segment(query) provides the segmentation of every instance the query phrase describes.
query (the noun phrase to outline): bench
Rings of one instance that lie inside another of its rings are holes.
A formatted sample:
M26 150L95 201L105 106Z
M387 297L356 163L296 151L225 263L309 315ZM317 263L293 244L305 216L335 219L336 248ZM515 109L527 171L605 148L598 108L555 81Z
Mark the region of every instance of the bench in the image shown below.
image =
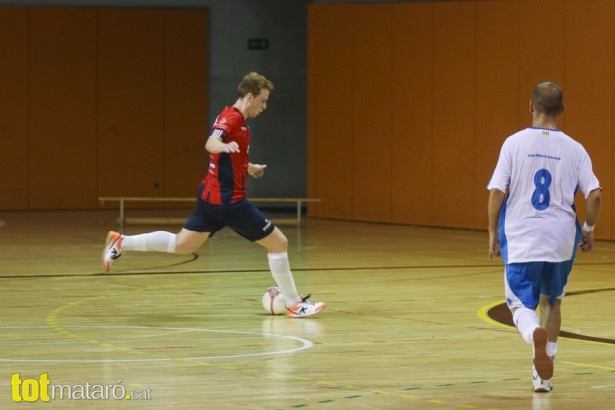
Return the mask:
M119 214L118 223L122 229L125 225L164 224L183 224L187 218L147 218L131 217L129 218L125 216L125 204L128 202L189 202L193 203L197 200L193 197L188 198L184 197L99 197L98 200L102 206L106 202L119 202ZM302 206L304 203L317 202L322 202L321 198L248 198L250 202L259 203L295 203L296 207L296 218L277 218L274 222L278 224L295 224L300 227L302 220Z

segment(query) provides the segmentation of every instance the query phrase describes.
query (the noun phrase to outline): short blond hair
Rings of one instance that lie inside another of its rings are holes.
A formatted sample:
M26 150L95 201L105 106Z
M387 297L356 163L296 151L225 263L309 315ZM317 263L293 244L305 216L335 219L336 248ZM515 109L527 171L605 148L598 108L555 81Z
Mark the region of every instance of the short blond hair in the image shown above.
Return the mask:
M256 72L250 72L244 76L242 80L237 89L238 96L241 98L251 92L255 97L259 95L262 89L266 89L272 91L274 87L272 82L262 75Z

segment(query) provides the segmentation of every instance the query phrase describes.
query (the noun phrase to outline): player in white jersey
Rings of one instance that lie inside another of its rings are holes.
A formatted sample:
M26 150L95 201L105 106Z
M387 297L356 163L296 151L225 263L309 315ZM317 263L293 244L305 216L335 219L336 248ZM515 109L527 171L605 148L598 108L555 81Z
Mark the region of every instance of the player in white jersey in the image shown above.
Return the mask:
M489 259L500 254L505 264L505 290L506 302L513 315L513 321L524 340L534 347L533 385L536 392L550 392L553 366L561 324L560 307L574 260L577 246L584 252L592 249L594 241L593 230L600 210L601 190L598 180L593 172L590 158L582 145L557 129L557 123L564 111L563 94L560 86L552 82L542 82L535 87L530 104L533 121L532 126L511 136L504 142L494 173L487 187L490 191L488 206L489 230ZM576 218L574 198L579 189L585 198L586 221L582 228ZM535 310L539 305L541 314L539 318Z

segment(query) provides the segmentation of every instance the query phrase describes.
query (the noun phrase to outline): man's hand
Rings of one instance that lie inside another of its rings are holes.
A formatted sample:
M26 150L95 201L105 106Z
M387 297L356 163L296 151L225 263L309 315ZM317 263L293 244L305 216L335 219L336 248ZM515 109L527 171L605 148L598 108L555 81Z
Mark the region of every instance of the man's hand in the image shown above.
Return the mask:
M234 141L232 141L227 144L224 144L226 153L239 153L240 151L238 144Z
M501 209L506 197L506 193L496 188L492 188L490 191L488 203L488 221L489 243L489 257L490 261L494 256L500 256L499 235L499 231L498 222Z
M491 261L494 256L499 256L501 255L500 251L498 234L497 232L491 233L490 231L489 236L489 258Z
M221 138L217 135L210 135L207 140L205 144L205 149L209 152L213 154L228 153L239 153L240 151L238 143L235 141L231 141L228 143L224 143Z
M249 163L248 168L248 172L252 177L257 178L258 178L264 175L265 167L266 169L267 165L255 164L253 164Z
M582 251L582 252L586 252L590 251L593 247L594 243L594 235L593 231L589 232L583 229L582 231L582 235L581 239L579 243L579 246Z

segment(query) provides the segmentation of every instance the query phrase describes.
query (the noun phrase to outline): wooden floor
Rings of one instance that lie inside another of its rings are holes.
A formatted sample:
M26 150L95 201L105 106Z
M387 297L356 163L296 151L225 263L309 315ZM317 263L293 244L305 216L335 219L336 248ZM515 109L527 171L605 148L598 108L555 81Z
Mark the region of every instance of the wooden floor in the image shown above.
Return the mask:
M599 242L594 253L579 256L563 309L563 329L581 337L601 338L587 341L576 338L561 339L551 394L534 394L531 390L531 349L512 328L489 318L489 310L503 303L502 261L487 260L487 234L480 232L309 219L302 228L282 226L290 242L290 262L300 292L329 303L327 310L314 318L298 319L267 315L261 306L261 295L272 283L264 250L224 229L193 256L130 252L120 258L109 275L102 272L100 256L107 229L115 228L116 211L88 212L0 212L0 370L0 408L117 409L577 409L608 409L615 403L615 243ZM176 231L178 227L126 227L128 234L164 228ZM49 403L43 401L52 390L56 393Z

